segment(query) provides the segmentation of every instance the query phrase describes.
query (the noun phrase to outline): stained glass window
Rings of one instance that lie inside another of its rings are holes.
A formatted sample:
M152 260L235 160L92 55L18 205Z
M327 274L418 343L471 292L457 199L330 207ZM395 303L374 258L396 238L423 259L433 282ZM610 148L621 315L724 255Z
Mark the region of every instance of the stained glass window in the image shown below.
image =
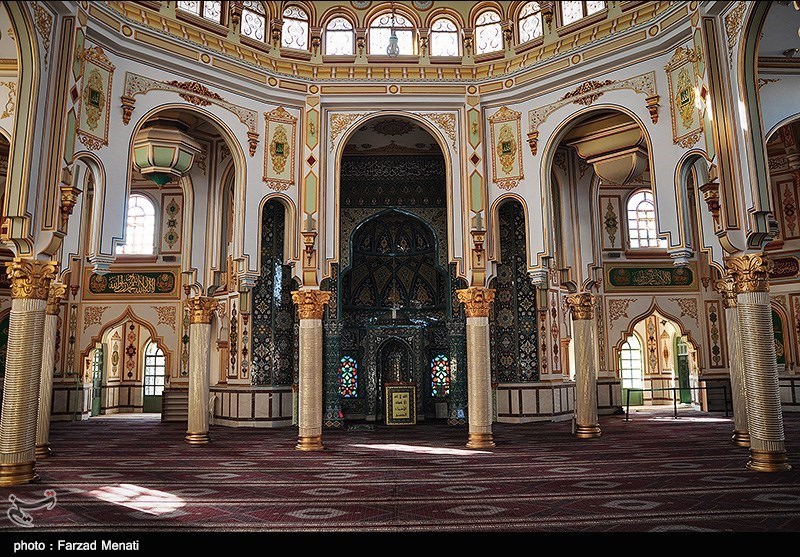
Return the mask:
M448 357L440 354L433 358L431 362L431 378L432 384L431 393L433 397L444 397L449 395L450 387L450 366Z
M522 9L519 14L519 31L520 43L524 43L542 36L543 32L542 20L542 16L539 2L528 2Z
M653 196L650 191L642 190L633 194L629 199L627 205L629 243L631 248L666 248L666 241L658 237L656 216Z
M325 54L330 55L354 55L354 35L353 26L350 21L342 17L338 17L331 20L328 24L325 30Z
M355 359L349 356L345 356L340 359L339 378L339 393L344 398L353 398L357 397L358 378L357 363Z
M605 1L589 1L583 0L581 1L560 1L562 17L562 23L566 25L603 10L607 7Z
M264 41L266 36L266 12L262 1L245 1L243 6L241 20L241 34L249 38L260 41Z
M389 44L389 38L391 34L391 29L394 28L398 39L399 55L414 55L414 30L412 25L407 18L399 14L394 14L394 21L391 13L387 13L378 17L371 23L369 31L369 54L385 55Z
M222 7L222 2L217 0L216 1L208 0L201 0L197 1L177 1L177 8L182 11L196 15L217 23L221 23Z
M643 372L641 344L636 335L631 335L622 346L620 351L619 362L620 376L622 384L622 388L629 389L638 389L643 388Z
M154 254L155 227L155 208L153 204L147 197L137 194L133 194L128 199L126 228L124 245L118 245L116 249L117 254Z
M499 14L492 10L486 10L476 19L476 54L483 54L502 50L503 46L502 33Z
M144 396L158 396L162 395L165 383L166 369L164 352L156 343L151 341L148 344L145 350L144 389Z
M459 42L458 30L456 26L451 20L444 18L439 18L432 24L430 34L430 54L433 56L459 56Z
M307 50L308 46L308 30L309 26L308 19L308 14L302 9L296 6L290 6L283 11L282 43L282 47L300 50Z

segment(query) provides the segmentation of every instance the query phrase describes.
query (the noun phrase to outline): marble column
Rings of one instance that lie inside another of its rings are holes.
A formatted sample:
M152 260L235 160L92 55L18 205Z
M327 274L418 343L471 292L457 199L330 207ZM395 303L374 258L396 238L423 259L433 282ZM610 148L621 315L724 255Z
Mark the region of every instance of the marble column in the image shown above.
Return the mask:
M741 358L741 348L738 319L737 296L735 289L735 281L731 275L727 275L724 279L717 281L716 288L722 296L725 311L727 344L729 352L728 364L730 376L734 417L734 428L732 440L736 445L750 448L750 440L748 424L747 399L747 392Z
M331 292L309 289L292 292L292 299L297 306L300 321L299 342L299 400L298 423L299 432L297 450L306 451L323 450L322 435L323 400L323 340L322 313L331 296Z
M42 349L46 306L51 282L55 277L58 264L54 261L44 261L15 257L13 261L6 264L11 284L12 304L9 321L9 330L0 427L0 487L28 483L38 478L35 469L35 454L39 391L42 366Z
M790 470L786 451L772 321L768 279L769 263L762 254L747 254L728 258L727 271L733 276L737 298L737 307L741 350L742 368L746 377L745 386L747 397L748 431L750 436L750 457L747 467L752 470L768 472Z
M573 336L575 356L576 405L575 409L576 421L576 437L584 439L600 437L601 433L598 418L596 385L597 381L598 353L598 348L595 331L594 308L594 297L588 291L567 296L567 300L572 317Z
M198 296L187 301L190 313L189 338L189 382L188 425L185 441L193 445L207 444L210 440L209 435L209 396L210 382L209 371L210 365L211 321L218 304L217 300L207 297Z
M490 363L489 311L495 295L495 290L477 286L456 291L459 301L465 304L466 322L467 366L467 411L469 428L467 448L489 448L495 446L492 431L492 401Z
M57 332L57 326L60 303L66 292L66 285L59 283L51 282L49 289L49 294L46 305L46 313L43 338L42 359L39 398L38 418L36 438L36 449L35 454L37 459L45 458L51 454L49 435L53 389L53 378L55 358L55 344Z

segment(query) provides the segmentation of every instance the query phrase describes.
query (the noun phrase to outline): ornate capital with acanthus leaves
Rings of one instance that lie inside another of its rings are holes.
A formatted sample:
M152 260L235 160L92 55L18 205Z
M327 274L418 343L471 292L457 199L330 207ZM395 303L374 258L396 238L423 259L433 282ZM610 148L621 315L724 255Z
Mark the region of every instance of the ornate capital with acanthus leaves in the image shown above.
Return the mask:
M478 286L474 286L466 289L456 290L458 300L464 304L465 308L466 317L489 317L490 304L493 303L495 296L495 290Z
M213 298L198 296L187 300L188 307L190 312L190 324L210 324L212 319L213 314L217 307L218 301Z
M65 296L67 287L65 284L57 282L51 282L49 288L49 294L47 300L46 313L50 315L58 315L61 301Z
M45 261L15 257L12 261L6 263L7 271L11 284L11 293L12 299L32 299L47 300L48 296L50 283L55 277L58 265L56 261Z
M774 264L762 254L746 254L744 255L732 256L728 258L726 266L729 273L735 282L735 291L737 294L751 292L769 292L768 274Z
M717 280L714 285L715 289L719 292L723 300L723 304L725 308L737 308L737 295L736 291L735 280L731 274L727 274L724 278Z
M588 292L579 293L570 295L566 298L573 320L589 320L593 319L594 313L594 298L592 294Z
M292 299L298 308L298 315L300 319L322 319L323 313L326 305L331 297L331 292L312 289L304 289L292 293Z

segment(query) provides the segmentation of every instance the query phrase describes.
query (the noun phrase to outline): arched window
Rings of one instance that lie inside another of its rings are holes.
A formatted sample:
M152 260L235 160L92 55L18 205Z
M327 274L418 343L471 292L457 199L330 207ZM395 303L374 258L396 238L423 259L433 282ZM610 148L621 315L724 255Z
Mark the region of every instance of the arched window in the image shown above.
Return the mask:
M460 56L459 47L460 42L457 26L450 20L446 18L439 18L431 25L430 36L430 56Z
M629 199L627 205L629 243L631 248L661 248L666 247L666 242L658 237L654 199L650 191L643 190L633 194Z
M387 54L387 50L392 29L394 29L398 40L399 55L414 55L414 30L413 26L409 20L400 14L385 13L372 21L369 30L369 53L375 55Z
M242 8L241 25L241 34L252 39L263 42L266 38L266 26L267 22L266 11L261 1L245 1Z
M438 355L431 360L431 394L435 397L444 397L449 395L450 385L450 366L448 357L444 355Z
M588 16L601 11L607 7L605 1L594 1L580 0L578 1L563 1L558 3L561 5L562 24L567 25Z
M502 29L500 23L500 17L498 13L493 10L486 10L477 17L475 28L476 44L476 54L483 54L499 51L503 49Z
M309 19L308 15L302 8L295 6L289 6L283 12L282 47L300 50L308 50L308 39Z
M147 345L145 349L144 386L144 396L161 396L164 389L166 373L165 355L163 351L155 342L151 341Z
M117 254L132 254L149 255L154 253L155 229L155 208L153 204L147 197L137 194L133 194L128 198L126 227L125 234L125 244L117 246Z
M630 335L622 346L619 357L619 362L620 376L623 389L638 389L643 388L643 375L642 354L641 345L636 335Z
M519 36L520 43L524 43L533 40L542 36L543 30L541 8L538 2L529 2L523 6L518 16Z
M344 398L353 398L357 397L358 378L357 364L355 359L349 356L345 356L340 359L339 378L339 393Z
M345 18L341 17L336 17L331 20L326 27L325 32L325 55L343 55L350 56L354 54L354 32L352 23Z
M216 23L222 23L222 2L218 0L214 1L204 0L196 1L178 1L177 6L178 10L193 14Z

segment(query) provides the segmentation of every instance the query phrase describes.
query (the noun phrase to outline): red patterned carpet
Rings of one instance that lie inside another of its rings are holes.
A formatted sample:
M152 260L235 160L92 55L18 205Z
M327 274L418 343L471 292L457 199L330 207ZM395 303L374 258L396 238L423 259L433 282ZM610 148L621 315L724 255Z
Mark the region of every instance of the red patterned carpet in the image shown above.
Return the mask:
M519 425L495 424L496 449L484 452L464 450L466 429L431 423L408 428L377 427L374 431L326 431L326 452L304 453L294 451L296 428L266 430L212 428L213 443L199 448L183 443L184 427L143 417L100 418L81 423L57 423L52 426L53 457L39 463L40 483L0 490L2 530L21 530L6 515L10 495L27 502L42 498L46 488L56 491L57 503L52 509L30 510L34 531L78 531L210 530L215 531L470 531L630 532L661 531L800 532L800 415L786 414L787 445L794 470L770 475L746 470L747 451L729 443L732 421L721 416L689 411L676 421L668 414L652 415L636 414L628 424L620 416L602 416L603 438L583 442L571 437L569 422Z

